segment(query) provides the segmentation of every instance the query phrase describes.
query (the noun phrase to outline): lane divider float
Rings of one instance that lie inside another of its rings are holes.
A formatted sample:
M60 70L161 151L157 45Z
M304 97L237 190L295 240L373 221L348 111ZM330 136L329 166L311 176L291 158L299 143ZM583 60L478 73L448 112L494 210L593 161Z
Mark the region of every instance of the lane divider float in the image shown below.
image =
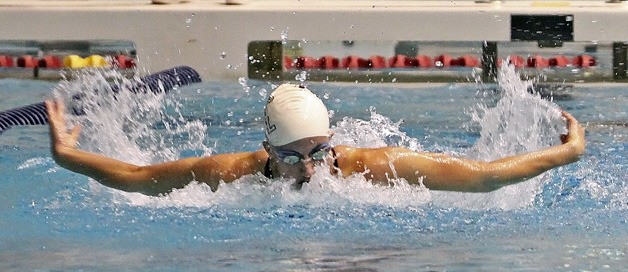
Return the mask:
M426 55L418 55L415 57L411 57L404 55L395 55L389 58L379 55L373 55L367 58L351 55L340 58L332 55L325 55L318 58L310 56L299 56L294 59L288 56L283 57L284 68L288 70L295 69L315 69L328 70L347 69L351 70L364 69L373 69L398 68L402 69L431 68L472 67L480 67L482 62L480 57L472 54L467 54L457 57L447 54L443 54L433 57ZM581 68L588 68L597 66L597 61L595 57L587 55L578 55L572 58L563 55L559 55L548 57L544 57L540 55L533 55L526 58L520 55L510 54L506 59L517 68L534 68L539 69L571 66ZM500 58L497 62L497 66L500 66L504 60Z
M69 55L65 56L51 55L46 55L40 58L30 55L13 56L7 55L0 55L0 67L7 68L12 68L16 67L23 68L29 68L33 69L38 68L56 69L67 68L71 69L94 68L105 67L113 65L117 68L124 69L134 68L136 65L135 59L130 56L120 54L115 56L103 56L94 54L86 57L82 57L78 55ZM111 58L111 62L107 60Z
M202 81L200 75L193 68L186 66L179 66L143 77L131 86L126 86L125 90L128 90L134 93L141 92L151 92L155 93L168 92L176 87L188 85ZM0 135L4 131L14 126L25 125L43 125L48 124L48 116L44 102L37 103L0 112ZM112 91L119 92L121 87L118 85L112 85ZM74 114L80 114L83 109L73 109ZM80 94L74 98L80 99Z

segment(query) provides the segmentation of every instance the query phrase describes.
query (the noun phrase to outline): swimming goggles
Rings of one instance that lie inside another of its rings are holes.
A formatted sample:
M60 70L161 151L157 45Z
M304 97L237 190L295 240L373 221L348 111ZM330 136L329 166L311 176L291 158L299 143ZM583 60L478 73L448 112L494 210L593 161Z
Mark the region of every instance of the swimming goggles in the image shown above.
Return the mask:
M308 155L309 159L305 159L302 154L293 150L276 150L275 152L278 157L282 162L290 165L294 165L300 162L304 163L310 161L310 160L318 162L325 160L332 148L329 143L322 143L312 149Z

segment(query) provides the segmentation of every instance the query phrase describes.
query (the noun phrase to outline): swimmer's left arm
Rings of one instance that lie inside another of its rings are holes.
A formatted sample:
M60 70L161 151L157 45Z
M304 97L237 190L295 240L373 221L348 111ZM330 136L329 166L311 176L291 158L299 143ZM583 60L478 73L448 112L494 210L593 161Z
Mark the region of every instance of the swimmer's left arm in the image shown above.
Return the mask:
M473 192L483 192L492 191L507 185L517 183L536 176L550 169L577 161L584 152L585 147L584 130L574 117L568 113L564 112L568 127L568 134L562 137L563 144L546 148L538 151L512 156L489 162L485 162L453 157L443 154L414 152L404 148L392 147L376 149L365 151L361 159L364 164L364 168L371 172L366 175L374 180L384 180L390 177L397 177L406 179L409 183L417 183L421 181L428 189Z

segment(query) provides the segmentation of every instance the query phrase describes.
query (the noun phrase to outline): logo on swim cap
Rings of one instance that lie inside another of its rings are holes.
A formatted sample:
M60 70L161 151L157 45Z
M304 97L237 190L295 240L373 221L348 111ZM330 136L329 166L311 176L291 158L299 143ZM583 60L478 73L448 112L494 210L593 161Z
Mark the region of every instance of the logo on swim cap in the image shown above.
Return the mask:
M323 103L317 96L307 89L293 84L283 84L278 87L270 96L264 111L265 117L265 129L267 141L272 145L279 146L284 145L303 138L318 136L328 136L329 132L329 119L327 109Z
M272 124L270 118L267 113L267 111L268 107L265 107L264 112L266 129L266 133L267 135L273 133L276 129L276 125ZM268 104L272 102L274 97L271 95L268 100L267 103Z

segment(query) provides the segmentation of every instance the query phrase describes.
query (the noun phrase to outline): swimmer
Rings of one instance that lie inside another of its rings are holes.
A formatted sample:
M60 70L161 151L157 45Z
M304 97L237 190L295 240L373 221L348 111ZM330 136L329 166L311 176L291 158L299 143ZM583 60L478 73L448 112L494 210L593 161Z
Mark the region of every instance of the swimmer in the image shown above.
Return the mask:
M262 144L264 148L257 151L211 155L206 157L193 157L145 166L134 165L101 155L77 149L80 125L67 130L64 116L65 108L61 101L45 101L50 121L51 156L61 166L71 171L88 176L106 186L129 192L138 192L148 195L159 195L166 194L177 188L182 188L193 181L207 183L214 192L218 189L220 182L230 183L246 175L262 174L269 178L294 179L296 187L300 188L302 184L308 182L314 173L316 165L326 165L331 173L343 177L360 174L373 183L387 185L389 177L402 178L412 184L424 184L428 189L469 192L489 192L508 185L524 181L553 168L578 161L585 151L585 130L571 114L563 112L569 134L561 135L562 144L536 151L503 158L489 162L470 160L437 153L417 152L401 147L358 148L349 146L332 146L329 142L334 133L330 130L328 111L322 101L306 88L290 84L283 84L274 90L269 98L264 111L266 137Z

